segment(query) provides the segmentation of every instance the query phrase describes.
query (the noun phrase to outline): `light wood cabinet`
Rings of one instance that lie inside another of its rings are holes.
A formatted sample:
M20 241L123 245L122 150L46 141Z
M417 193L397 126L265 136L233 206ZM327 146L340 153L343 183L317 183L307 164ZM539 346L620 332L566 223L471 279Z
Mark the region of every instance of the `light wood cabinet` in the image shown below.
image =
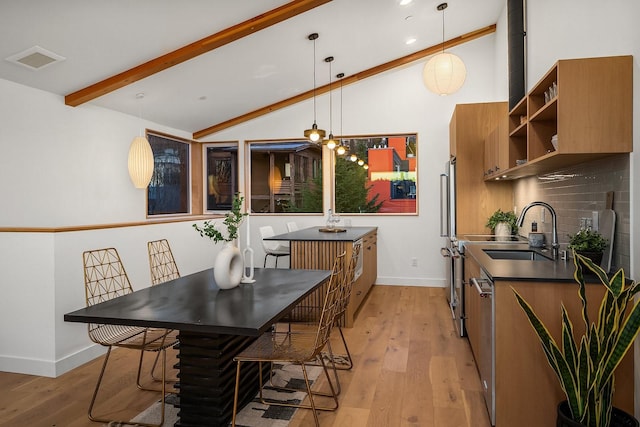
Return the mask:
M346 326L352 327L357 311L371 288L374 285L377 278L377 232L375 231L363 236L362 249L362 262L363 270L361 276L354 282L351 297L350 303L347 309L346 318Z
M513 209L512 183L508 181L484 181L484 151L485 141L490 134L508 114L508 106L506 102L496 102L492 103L464 104L456 105L450 124L450 142L451 156L456 158L456 231L458 235L469 234L483 234L489 232L485 225L487 220L495 210L499 208L505 211Z
M499 120L497 127L490 132L484 143L484 175L485 179L490 178L499 178L509 167L509 146L508 127L507 116Z
M559 344L561 333L561 305L564 304L571 318L577 334L582 334L583 326L580 301L577 292L577 284L571 283L520 281L497 281L494 285L495 311L496 427L509 427L513 426L534 427L555 425L557 403L566 399L552 370L549 366L539 341L525 315L515 299L512 288L516 289L532 306ZM633 353L631 350L625 357L616 371L614 405L632 414L634 414ZM592 321L597 319L597 312L604 288L601 284L587 284L587 297L590 302L589 308Z
M507 174L511 179L539 174L608 155L632 151L633 56L609 57L560 60L548 72L509 113L509 157ZM551 141L553 135L557 135L558 145L556 150ZM549 97L544 96L552 86L557 89ZM517 165L515 160L527 160L525 164Z

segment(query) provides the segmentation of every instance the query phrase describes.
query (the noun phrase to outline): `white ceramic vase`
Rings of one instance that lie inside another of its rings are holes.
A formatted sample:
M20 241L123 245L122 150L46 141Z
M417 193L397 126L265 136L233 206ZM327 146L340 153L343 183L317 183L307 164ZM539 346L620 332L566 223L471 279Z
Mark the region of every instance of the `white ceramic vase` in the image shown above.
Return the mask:
M217 286L221 289L230 289L238 286L243 275L243 269L244 265L240 250L231 242L226 242L215 260L214 267L214 276Z
M497 241L498 240L507 240L510 238L512 230L510 224L506 222L499 222L496 226L494 232Z

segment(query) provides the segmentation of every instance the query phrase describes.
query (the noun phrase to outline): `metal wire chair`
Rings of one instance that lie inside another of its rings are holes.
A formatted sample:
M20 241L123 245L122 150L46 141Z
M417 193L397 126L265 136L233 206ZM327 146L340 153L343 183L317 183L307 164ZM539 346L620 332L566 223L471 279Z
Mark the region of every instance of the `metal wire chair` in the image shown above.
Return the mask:
M166 349L176 343L170 335L170 331L163 329L103 324L88 324L88 335L92 341L108 348L91 401L88 411L89 420L105 423L115 422L120 424L137 425L126 421L118 421L99 418L93 415L93 409L104 373L113 347L119 347L137 350L141 352L136 381L137 387L143 390L159 391L161 395L161 419L159 424L136 423L143 426L158 427L164 423L164 397L166 393L165 377L166 365ZM107 248L83 252L83 258L86 305L91 306L133 292L131 285L116 248ZM147 352L160 352L162 356L162 366L161 391L143 387L140 382L143 354Z
M331 352L330 356L333 360L336 369L345 370L350 370L353 366L353 360L349 349L342 329L342 325L345 321L345 317L355 279L355 270L360 253L362 244L358 243L353 246L351 257L345 270L345 275L342 284L343 287L334 326L337 326L346 354L344 357L345 363L336 363L336 359Z
M148 251L150 271L152 286L171 280L179 278L180 274L172 252L171 248L167 239L163 239L148 242ZM151 371L152 378L156 381L161 381L156 376L155 372L159 358L160 353L157 353ZM168 337L176 343L178 340L177 336L178 331L171 330ZM175 383L178 379L168 379L167 382Z
M160 240L152 241L148 241L148 246L149 262L151 275L152 285L155 285L181 277L171 250L169 243L165 238Z
M280 333L273 331L264 334L234 358L237 363L236 379L232 423L235 427L238 399L238 394L241 382L241 364L245 362L259 362L259 373L260 399L264 404L312 409L316 426L320 426L316 410L334 410L338 408L337 394L322 356L322 350L328 343L329 338L340 304L341 282L343 278L345 266L345 252L336 258L325 296L318 322L313 330L308 332L298 331ZM263 386L262 363L293 363L301 366L307 393L309 404L294 404L287 402L268 400L264 398L262 392ZM318 360L328 381L330 393L312 391L308 376L306 366L310 363ZM317 406L313 396L327 396L332 398L333 402L332 406Z

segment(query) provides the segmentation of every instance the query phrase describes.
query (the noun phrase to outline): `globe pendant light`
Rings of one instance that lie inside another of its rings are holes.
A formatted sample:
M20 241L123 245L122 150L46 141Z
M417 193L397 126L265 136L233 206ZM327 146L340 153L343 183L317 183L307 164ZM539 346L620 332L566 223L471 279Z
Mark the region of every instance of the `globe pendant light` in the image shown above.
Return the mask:
M316 71L315 67L316 45L315 40L319 37L317 33L313 33L308 36L308 39L314 42L314 48L313 73L313 97L314 119L313 124L311 128L304 131L304 136L309 139L313 142L317 142L324 138L327 133L323 130L318 128L316 121Z
M442 11L442 15L443 23L442 27L443 35L442 52L432 57L425 65L423 71L423 79L424 83L429 90L442 96L454 93L462 87L466 77L466 68L462 60L457 56L450 53L444 52L444 10L448 7L448 3L443 3L437 6L437 10Z
M321 142L325 145L331 150L335 149L337 143L332 132L332 85L331 64L334 59L331 55L330 57L325 58L325 62L329 63L329 102L330 112L329 116L330 120L330 130L328 139Z
M336 150L337 154L342 156L346 153L346 149L343 143L342 137L343 133L343 111L342 90L343 86L342 81L343 76L344 78L344 73L340 73L335 76L340 79L340 121L341 119L340 126L340 131L341 137L338 146Z
M150 182L154 171L154 157L152 149L149 142L145 136L140 135L135 137L130 146L128 157L128 169L131 180L136 188L147 188ZM135 96L140 100L144 98L144 94L140 93Z

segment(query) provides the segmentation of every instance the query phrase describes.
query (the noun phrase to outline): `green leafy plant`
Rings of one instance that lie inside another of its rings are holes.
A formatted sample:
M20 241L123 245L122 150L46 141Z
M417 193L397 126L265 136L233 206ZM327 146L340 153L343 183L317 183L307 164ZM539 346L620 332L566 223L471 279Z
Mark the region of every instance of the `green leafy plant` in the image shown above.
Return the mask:
M588 229L585 230L581 230L573 235L568 235L569 239L569 243L568 248L580 252L603 252L609 243L599 232Z
M505 222L509 224L511 228L513 235L517 229L516 222L517 224L517 218L514 212L512 211L505 212L498 208L489 218L486 224L487 227L494 231L498 223Z
M230 242L238 238L238 229L244 218L249 213L242 213L241 209L244 198L240 193L236 193L233 198L231 210L225 214L225 217L222 223L223 223L227 230L226 237L221 231L216 228L216 223L209 220L203 223L203 227L199 227L197 224L193 224L193 228L203 237L208 237L216 243L221 241Z
M574 335L573 325L564 306L561 307L562 325L562 341L560 347L530 305L512 288L519 304L524 311L539 338L548 361L555 373L566 396L572 419L588 427L610 427L614 386L614 371L630 348L640 329L640 307L638 303L633 304L633 298L640 291L640 287L635 281L627 285L622 268L609 279L604 270L584 256L574 253L575 279L579 285L578 294L582 304L582 318L585 329L583 335ZM584 268L596 276L606 289L599 308L597 323L591 323L588 315L585 283L583 272Z

